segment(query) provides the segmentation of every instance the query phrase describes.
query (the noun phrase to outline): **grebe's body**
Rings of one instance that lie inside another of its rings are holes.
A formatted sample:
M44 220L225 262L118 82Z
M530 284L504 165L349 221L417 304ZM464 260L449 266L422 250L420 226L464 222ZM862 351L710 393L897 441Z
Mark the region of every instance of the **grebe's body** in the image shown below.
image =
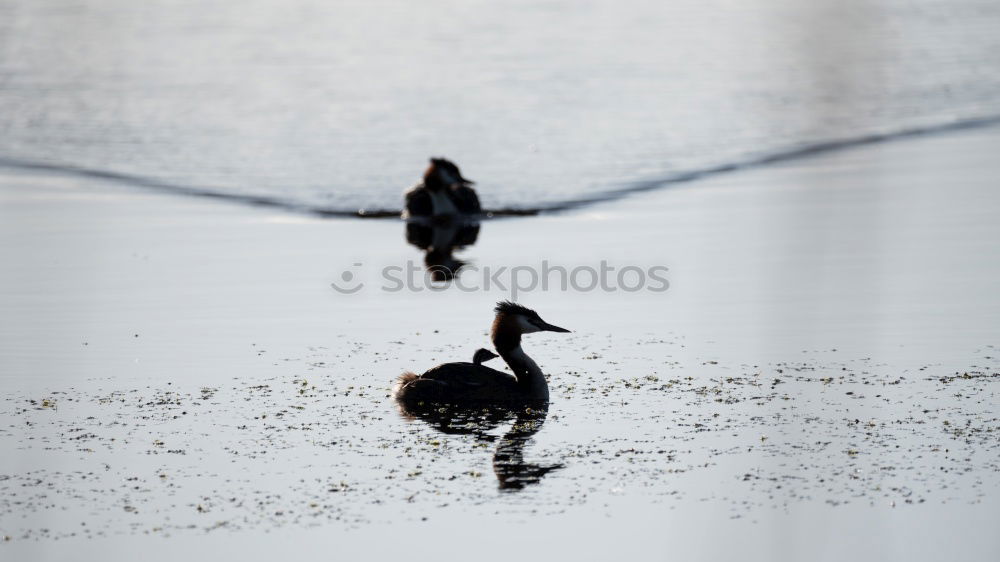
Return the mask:
M443 158L432 158L430 167L425 171L423 181L406 192L404 218L417 217L453 217L457 215L473 215L481 213L481 206L475 190L469 187L475 183L463 177L455 164Z
M510 367L514 374L507 373L480 365L482 355L477 351L473 363L459 362L442 364L427 371L421 375L406 372L397 379L393 394L395 399L402 404L437 403L460 404L478 402L515 402L536 401L547 402L549 397L548 387L544 375L539 367L521 348L521 335L541 331L566 332L570 330L546 323L534 311L510 302L500 302L496 308L496 316L492 329L492 339L496 350Z

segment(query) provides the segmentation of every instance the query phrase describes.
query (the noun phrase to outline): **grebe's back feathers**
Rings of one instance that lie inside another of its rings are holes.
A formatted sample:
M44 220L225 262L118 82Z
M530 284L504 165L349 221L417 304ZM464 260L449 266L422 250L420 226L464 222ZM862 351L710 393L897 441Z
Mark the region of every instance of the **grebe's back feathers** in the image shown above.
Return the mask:
M504 399L513 399L519 395L517 380L513 375L474 363L462 362L441 364L419 375L407 372L399 377L393 393L396 400L403 402L437 402L444 403Z

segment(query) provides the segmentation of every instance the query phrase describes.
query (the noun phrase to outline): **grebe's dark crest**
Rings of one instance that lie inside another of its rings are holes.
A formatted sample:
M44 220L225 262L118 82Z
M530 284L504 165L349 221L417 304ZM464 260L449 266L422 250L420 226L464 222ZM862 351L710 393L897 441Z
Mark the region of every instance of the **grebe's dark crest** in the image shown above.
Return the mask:
M463 177L458 167L452 162L443 158L430 158L430 165L425 172L424 177L424 182L427 187L432 189L441 188L449 188L458 185L474 185L474 182Z
M509 301L501 301L495 308L496 315L492 327L492 340L497 352L513 371L513 375L483 366L477 361L470 363L459 362L442 364L420 375L408 372L398 378L393 390L394 398L404 407L435 403L506 402L547 401L549 394L545 377L538 365L521 349L521 335L542 331L569 332L565 329L545 322L535 311ZM481 355L477 351L474 360Z
M506 300L504 301L499 301L494 308L494 312L501 314L520 314L526 316L540 319L538 314L533 310L511 301Z

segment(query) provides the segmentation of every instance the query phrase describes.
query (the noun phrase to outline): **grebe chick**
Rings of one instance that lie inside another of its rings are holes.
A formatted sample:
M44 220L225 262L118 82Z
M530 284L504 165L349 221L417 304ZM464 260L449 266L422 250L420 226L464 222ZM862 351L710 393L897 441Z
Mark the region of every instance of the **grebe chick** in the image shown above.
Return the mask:
M404 195L405 203L404 218L417 217L453 217L457 215L472 215L481 213L481 206L476 192L470 186L475 183L463 177L455 164L443 158L432 158L421 183L408 190Z
M477 365L481 365L483 363L491 360L500 356L484 348L480 348L473 354L473 363Z
M477 361L482 350L476 352L473 363L459 362L442 364L427 371L421 375L407 372L397 378L392 395L402 405L420 405L424 403L511 402L548 401L549 393L545 377L538 365L521 349L521 335L541 331L570 332L563 328L549 324L541 319L535 311L508 301L497 303L491 336L494 346L499 354L513 371L513 375L483 366Z

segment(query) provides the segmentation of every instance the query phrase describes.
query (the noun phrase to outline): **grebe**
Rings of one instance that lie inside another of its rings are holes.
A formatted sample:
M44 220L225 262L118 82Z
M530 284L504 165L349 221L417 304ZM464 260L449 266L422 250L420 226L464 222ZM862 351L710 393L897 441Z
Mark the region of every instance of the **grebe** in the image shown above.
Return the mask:
M473 354L473 363L477 365L481 365L483 363L491 360L500 356L484 348L480 348Z
M463 214L471 215L481 213L481 208L477 194L470 186L475 183L464 178L455 164L443 158L432 158L421 183L412 188L405 193L405 203L404 218L415 217L450 217Z
M536 401L547 402L549 395L548 387L543 373L536 363L522 350L520 344L522 335L539 331L570 332L566 329L544 322L535 311L509 301L498 302L495 311L496 315L492 327L492 339L495 349L511 368L513 375L489 368L477 363L458 362L442 364L427 371L420 376L408 371L397 378L392 395L403 406L425 403L512 402Z

